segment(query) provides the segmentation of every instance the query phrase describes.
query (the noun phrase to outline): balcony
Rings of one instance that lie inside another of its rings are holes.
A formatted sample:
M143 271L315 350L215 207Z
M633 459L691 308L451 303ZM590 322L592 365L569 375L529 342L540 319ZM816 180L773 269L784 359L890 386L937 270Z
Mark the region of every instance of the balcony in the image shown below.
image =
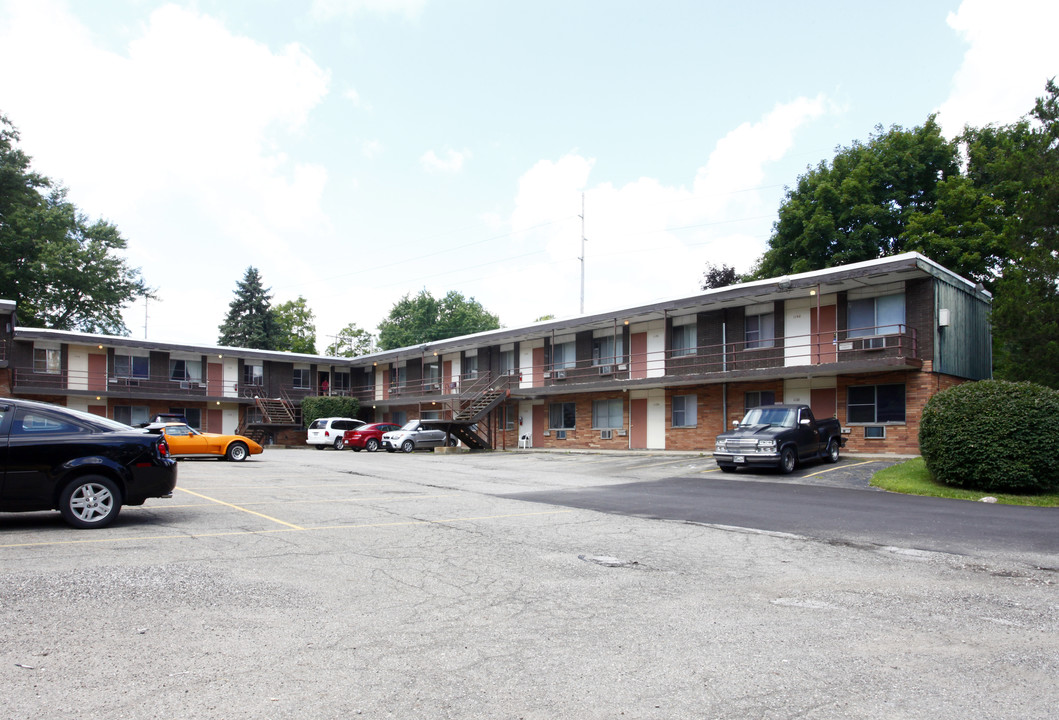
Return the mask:
M201 379L172 380L164 377L126 377L94 372L64 370L57 372L43 372L30 367L17 367L12 369L12 389L14 393L25 393L102 395L134 398L197 399L233 397L238 393L237 383L221 381L214 382Z

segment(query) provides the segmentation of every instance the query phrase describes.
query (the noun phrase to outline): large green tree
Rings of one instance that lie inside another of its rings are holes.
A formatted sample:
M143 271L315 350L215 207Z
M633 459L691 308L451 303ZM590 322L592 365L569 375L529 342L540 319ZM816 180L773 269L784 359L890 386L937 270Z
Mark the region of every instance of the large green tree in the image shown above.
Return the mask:
M940 182L959 174L957 144L943 138L935 119L932 115L923 126L907 130L896 125L886 132L878 127L867 143L855 142L849 147L839 149L831 162L822 162L799 177L796 186L787 190L767 250L752 273L754 277L765 278L873 259L909 250L903 235L915 214L934 211Z
M92 221L67 199L67 190L30 169L30 158L18 147L19 133L6 117L0 115L0 297L16 301L20 321L25 325L116 334L128 334L121 315L123 308L139 297L153 297L138 269L130 267L121 253L128 245L115 225L100 220Z
M359 328L354 322L343 328L335 338L335 342L327 347L325 354L332 357L356 357L371 353L375 346L375 338L369 331Z
M466 298L458 291L450 291L440 300L435 298L428 291L424 290L414 296L406 295L394 305L388 317L379 324L379 349L384 350L410 346L452 337L496 329L500 327L498 316L488 313L480 303L473 298Z
M225 320L219 327L220 332L218 343L225 346L271 350L276 350L279 344L280 334L275 315L270 305L271 297L269 290L263 287L261 277L257 269L251 266L246 271L242 280L238 282Z
M300 295L296 300L287 301L272 308L277 326L277 345L275 349L299 353L316 354L316 338L315 315L308 307L306 299Z

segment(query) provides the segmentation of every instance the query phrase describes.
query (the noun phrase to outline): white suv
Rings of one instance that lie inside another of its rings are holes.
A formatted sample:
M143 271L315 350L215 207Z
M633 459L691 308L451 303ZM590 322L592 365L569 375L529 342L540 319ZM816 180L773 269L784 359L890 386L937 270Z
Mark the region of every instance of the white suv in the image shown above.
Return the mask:
M344 431L358 428L365 423L360 420L349 418L318 418L309 425L306 443L312 445L321 450L328 446L332 447L336 450L344 450Z

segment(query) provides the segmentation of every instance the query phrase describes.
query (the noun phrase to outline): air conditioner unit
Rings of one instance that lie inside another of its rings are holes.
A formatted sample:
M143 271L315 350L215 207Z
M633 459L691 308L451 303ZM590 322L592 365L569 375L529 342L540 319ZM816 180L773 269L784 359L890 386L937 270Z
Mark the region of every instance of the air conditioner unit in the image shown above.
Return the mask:
M191 386L190 382L183 381L181 382L180 383L180 389L184 390L188 390Z
M543 374L543 378L547 379L551 377L551 372L549 371L544 371Z
M881 349L886 347L886 337L873 337L864 339L863 349Z
M599 366L599 375L606 375L613 374L613 366L609 365Z
M556 433L556 439L561 440L565 440L566 438L566 431L564 430L557 430Z
M440 390L440 384L438 383L434 383L429 385L429 389L432 390Z
M627 431L625 430L619 430L618 432L618 436L621 437L626 437L627 435Z
M554 378L558 380L566 379L566 370L558 370L554 372Z
M616 367L619 371L623 371L627 370L627 364L620 364Z
M600 440L609 440L613 438L613 431L608 429L609 430L600 430Z

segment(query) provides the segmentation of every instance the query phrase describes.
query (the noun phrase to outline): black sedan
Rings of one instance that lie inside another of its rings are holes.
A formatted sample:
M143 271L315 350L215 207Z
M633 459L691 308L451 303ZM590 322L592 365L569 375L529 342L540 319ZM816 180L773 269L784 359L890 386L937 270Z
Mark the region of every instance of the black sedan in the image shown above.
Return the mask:
M171 497L176 484L177 468L163 436L149 433L97 416L45 403L0 398L0 512L20 512L58 509L65 521L76 528L101 528L113 522L123 505L142 505L148 497Z

